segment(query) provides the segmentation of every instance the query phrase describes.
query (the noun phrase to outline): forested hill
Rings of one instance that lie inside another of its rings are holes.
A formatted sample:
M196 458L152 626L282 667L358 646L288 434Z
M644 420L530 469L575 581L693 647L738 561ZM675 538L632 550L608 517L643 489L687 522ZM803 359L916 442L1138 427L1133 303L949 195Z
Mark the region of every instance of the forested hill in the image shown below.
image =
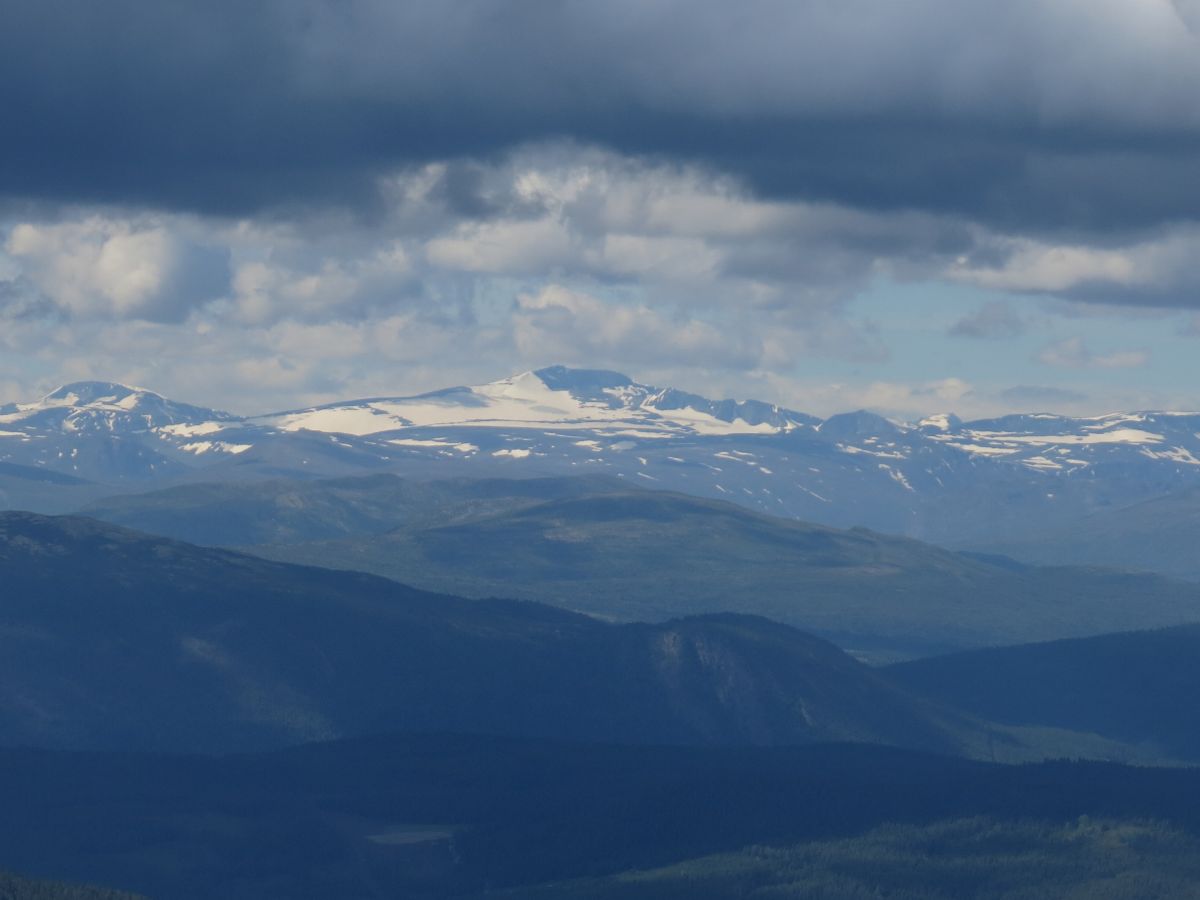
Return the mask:
M450 730L584 740L697 744L785 744L829 740L867 741L954 753L977 735L978 727L910 696L830 643L762 618L724 614L661 623L616 625L540 604L497 600L479 601L423 592L375 576L293 566L144 535L90 520L0 513L0 743L115 750L143 749L227 752L379 732Z

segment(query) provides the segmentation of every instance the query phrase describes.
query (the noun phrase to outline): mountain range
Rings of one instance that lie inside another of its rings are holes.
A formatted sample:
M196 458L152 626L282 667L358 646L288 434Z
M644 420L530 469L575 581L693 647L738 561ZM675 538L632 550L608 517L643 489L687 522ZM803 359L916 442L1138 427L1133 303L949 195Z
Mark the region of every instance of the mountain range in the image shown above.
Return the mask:
M614 372L551 367L472 387L456 387L417 396L369 398L254 416L239 416L168 400L147 390L94 381L67 385L36 401L0 406L0 506L62 513L103 497L185 483L324 477L390 472L420 478L604 475L634 484L738 503L756 510L837 527L861 526L957 546L981 546L1026 537L1031 529L1069 528L1089 515L1125 507L1200 485L1200 414L1144 412L1075 419L1039 413L965 422L947 413L907 424L862 411L822 418L755 401L715 401L675 389L647 386Z

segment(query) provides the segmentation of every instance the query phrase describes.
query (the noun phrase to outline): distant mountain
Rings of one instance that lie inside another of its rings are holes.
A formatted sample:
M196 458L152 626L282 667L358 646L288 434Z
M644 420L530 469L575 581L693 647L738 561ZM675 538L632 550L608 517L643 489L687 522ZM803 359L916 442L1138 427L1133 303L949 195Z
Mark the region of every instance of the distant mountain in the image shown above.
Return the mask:
M475 387L456 387L414 397L378 398L346 402L260 417L254 420L290 431L301 430L358 435L389 433L413 427L477 426L498 429L535 426L596 430L613 436L639 437L627 430L640 428L657 435L701 435L776 434L821 424L819 419L756 401L712 401L694 394L638 384L620 373L591 370L574 370L556 366Z
M49 513L64 513L72 511L90 499L102 498L112 493L113 487L53 470L29 465L22 465L9 462L0 462L0 508L27 509L37 509Z
M1148 576L1081 568L1038 568L999 558L965 555L860 529L845 531L752 512L734 504L661 491L631 490L618 479L551 479L418 482L380 475L363 478L304 482L263 482L252 485L193 485L114 499L89 507L89 514L124 525L209 545L258 544L252 552L277 560L370 572L427 589L473 597L506 596L549 603L610 618L649 621L732 610L764 616L818 633L871 659L924 655L966 647L1032 641L1200 621L1200 587Z
M0 745L222 752L393 730L450 730L638 743L782 744L829 740L867 741L952 752L981 744L983 729L909 696L827 642L756 617L721 615L650 625L612 625L545 606L507 601L473 601L418 591L372 576L296 567L155 538L85 519L5 513L0 522Z
M1200 695L1200 627L1193 626L1012 647L998 648L925 659L887 668L886 673L896 683L979 716L1013 725L1054 727L1094 733L1135 746L1142 746L1153 754L1200 763L1200 711L1195 698Z
M35 402L0 406L0 451L6 461L82 479L102 481L167 477L185 472L189 467L177 457L179 452L233 452L242 448L219 441L198 442L199 435L214 433L235 420L227 414L171 401L148 390L101 382L81 382L63 386Z
M240 483L195 483L138 494L116 495L84 506L81 514L115 524L205 546L243 547L253 545L285 544L380 535L400 527L437 526L496 513L510 512L547 501L630 490L621 479L603 476L488 479L456 479L421 481L387 474L330 479L306 480L287 479Z
M119 434L142 429L182 429L202 423L232 421L232 416L212 410L171 401L149 390L106 382L79 382L63 386L31 404L12 404L0 408L4 421L27 429L49 431L54 429L81 434Z
M604 475L636 484L736 502L761 511L839 527L856 526L960 545L1023 537L1034 522L1040 529L1073 524L1085 515L1200 486L1200 414L1148 412L1079 419L1039 414L966 422L946 414L907 424L862 412L819 418L757 401L711 400L678 390L640 384L618 373L550 367L473 387L457 387L412 397L370 398L245 418L165 400L152 392L104 383L71 384L35 402L0 407L0 462L61 474L108 486L109 494L181 483L324 477L390 472L421 478ZM0 473L0 504L61 511L70 495L81 504L98 496L93 486L46 488L44 499Z
M1098 511L1068 526L1046 529L1033 526L1026 535L988 544L989 548L1035 563L1098 565L1155 572L1174 577L1200 581L1200 488L1192 488L1117 509Z

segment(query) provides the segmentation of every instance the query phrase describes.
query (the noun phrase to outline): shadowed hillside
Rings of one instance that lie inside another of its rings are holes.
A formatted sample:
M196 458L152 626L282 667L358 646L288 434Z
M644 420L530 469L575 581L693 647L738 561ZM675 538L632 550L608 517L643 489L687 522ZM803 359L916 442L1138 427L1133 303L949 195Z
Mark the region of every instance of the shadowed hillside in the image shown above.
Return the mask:
M972 897L960 888L982 872L1021 885L1039 872L1057 877L1048 884L1087 884L1087 875L1148 867L1163 877L1193 873L1200 817L1194 799L1200 787L1196 770L1134 768L1108 764L1062 762L1006 767L863 745L762 748L626 747L425 734L310 745L270 754L205 757L0 750L0 867L122 886L169 900L290 900L473 897L503 888L615 874L768 844L784 847L758 864L754 853L728 867L690 868L700 881L726 887L754 864L772 878L793 861L827 875L838 857L854 865L855 881L871 885L908 870L906 885L921 897ZM1161 820L1171 826L1121 848L1122 835L1070 834L1082 815L1104 820ZM1001 829L922 828L931 822L982 816L1004 825ZM918 826L851 840L887 822ZM834 840L829 848L790 845Z
M156 538L90 520L0 513L0 743L67 747L225 751L392 730L451 730L644 743L794 743L821 740L869 741L953 752L978 739L979 728L911 697L827 642L762 619L725 614L653 625L612 625L547 606L511 601L476 601L427 593L368 575L297 567Z
M946 822L922 827L889 825L855 838L779 847L757 846L734 853L691 860L656 870L629 872L603 879L573 881L503 893L504 900L723 900L746 897L768 897L783 900L869 900L883 896L892 900L1060 900L1067 897L1094 900L1145 900L1149 898L1200 899L1200 839L1158 823L1102 820L1094 822L1086 818L1070 824L1011 823L982 818Z
M0 871L0 900L147 900L132 894L102 888L37 879L30 879Z
M1200 627L1192 626L961 653L889 667L885 673L898 684L980 716L1015 725L1052 726L1095 733L1169 757L1200 761L1200 711L1195 698L1200 695Z

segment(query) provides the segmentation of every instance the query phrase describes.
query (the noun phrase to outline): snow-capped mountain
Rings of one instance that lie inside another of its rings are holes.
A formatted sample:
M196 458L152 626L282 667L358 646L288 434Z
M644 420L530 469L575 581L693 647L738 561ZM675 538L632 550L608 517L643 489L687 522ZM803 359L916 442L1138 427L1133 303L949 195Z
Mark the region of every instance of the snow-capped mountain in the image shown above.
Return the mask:
M215 431L235 421L227 414L174 402L148 390L103 382L83 382L66 385L33 402L0 406L0 461L91 480L108 481L164 476L186 472L189 466L174 459L174 451L186 448L193 429Z
M1033 522L1043 526L1200 484L1200 414L1149 412L1080 419L1034 413L966 423L949 414L904 424L862 411L822 419L757 401L714 401L684 392L639 384L618 373L552 367L473 387L457 387L417 396L363 399L246 418L171 401L149 391L104 383L70 384L37 401L0 407L0 506L39 506L32 482L51 480L42 508L65 505L63 479L82 479L92 496L188 481L348 475L384 471L423 477L607 474L641 485L731 500L766 511L839 526L858 525L945 542L964 542L1021 533Z
M615 372L569 369L559 366L526 373L477 387L457 387L414 397L382 398L341 403L261 417L255 421L289 431L309 430L357 435L373 435L415 427L457 427L525 428L548 427L563 430L588 430L615 435L696 435L779 434L800 426L819 424L818 419L755 401L714 401L671 389L664 390L639 384Z
M117 433L184 425L191 423L234 419L227 414L171 401L147 389L103 382L81 382L63 386L34 403L0 406L0 423L20 424L28 428L83 432Z

